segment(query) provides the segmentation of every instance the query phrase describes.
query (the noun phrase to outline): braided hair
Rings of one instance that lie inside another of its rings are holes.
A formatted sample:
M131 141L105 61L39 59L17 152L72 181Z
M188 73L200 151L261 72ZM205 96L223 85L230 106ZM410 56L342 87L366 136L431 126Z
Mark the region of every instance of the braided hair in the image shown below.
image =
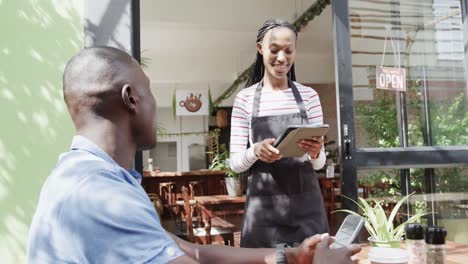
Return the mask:
M257 36L257 43L262 42L264 37L269 30L279 27L290 28L295 34L297 39L298 32L291 23L285 20L279 19L268 19L262 26L259 30ZM261 55L257 50L256 59L251 72L247 81L244 87L249 87L254 84L259 82L263 79L264 73L263 55ZM290 70L287 75L291 81L296 81L295 73L294 62Z

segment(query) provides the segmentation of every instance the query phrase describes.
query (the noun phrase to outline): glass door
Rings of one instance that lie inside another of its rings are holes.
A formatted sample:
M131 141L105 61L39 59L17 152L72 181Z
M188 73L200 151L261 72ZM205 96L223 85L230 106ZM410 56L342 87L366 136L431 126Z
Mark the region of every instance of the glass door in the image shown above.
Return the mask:
M467 47L466 0L424 0L420 1L398 0L351 0L332 2L334 15L335 64L340 130L340 148L343 194L357 200L359 190L367 186L372 186L370 195L386 197L416 193L407 207L408 214L422 206L426 206L431 213L427 220L429 224L437 224L451 215L467 221L468 187L467 169L468 161L468 130ZM356 211L356 205L345 199L342 206ZM453 204L449 205L449 201L456 201L455 211L451 211Z

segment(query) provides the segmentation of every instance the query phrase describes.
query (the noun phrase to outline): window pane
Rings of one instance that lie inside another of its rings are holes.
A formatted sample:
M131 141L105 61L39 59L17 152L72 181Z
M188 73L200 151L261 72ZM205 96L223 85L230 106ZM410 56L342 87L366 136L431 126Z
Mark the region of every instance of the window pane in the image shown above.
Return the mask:
M434 214L435 220L438 226L444 226L447 230L447 240L468 244L468 167L456 167L452 168L434 169L435 194L426 194L421 190L411 198L412 210L413 214L420 210L426 209ZM411 174L412 178L412 184L422 185L426 184L424 177L424 170L413 170Z
M468 244L468 198L468 167L454 167L452 168L433 169L435 193L431 194L427 194L425 190L428 184L426 174L431 172L424 169L410 169L410 175L411 193L415 193L410 198L408 203L401 207L396 218L395 224L399 224L406 220L407 216L411 216L424 211L430 213L420 221L425 224L435 221L436 225L443 226L447 229L447 240ZM360 196L369 198L384 202L384 208L388 215L398 200L402 198L401 191L400 170L394 169L387 169L385 170L358 170L359 190ZM410 207L406 207L409 203Z
M382 148L399 146L397 114L397 92L390 90L376 89L376 66L404 68L406 72L406 91L404 95L408 127L408 146L443 146L468 145L468 115L463 26L461 11L461 4L459 0L424 0L417 2L393 1L350 0L349 5L351 45L352 51L352 67L356 123L357 147L377 147Z

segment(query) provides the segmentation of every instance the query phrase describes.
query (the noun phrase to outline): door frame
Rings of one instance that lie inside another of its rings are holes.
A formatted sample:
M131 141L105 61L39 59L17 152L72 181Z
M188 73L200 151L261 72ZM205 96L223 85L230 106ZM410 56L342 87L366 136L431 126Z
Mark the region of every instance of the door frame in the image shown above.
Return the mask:
M340 165L342 184L342 194L357 201L358 193L357 169L382 169L395 168L400 169L402 182L402 194L410 193L409 178L409 168L426 168L426 181L425 192L430 193L434 192L434 183L433 168L460 166L468 166L468 146L426 147L407 147L405 141L405 135L400 132L400 147L392 148L356 148L355 140L354 100L352 82L352 56L349 26L349 1L332 1L334 46L337 105L338 128ZM400 91L400 100L397 105L399 127L406 126L405 107L404 97ZM357 211L357 205L347 199L343 199L342 204L343 208ZM461 0L462 12L462 19L465 20L467 0ZM467 56L467 48L465 44L465 56ZM465 32L465 40L468 38Z
M131 13L132 25L131 30L132 30L131 34L132 40L132 55L138 63L141 63L141 51L140 16L140 0L131 0ZM134 169L143 175L143 154L141 150L137 150L135 154L134 165Z

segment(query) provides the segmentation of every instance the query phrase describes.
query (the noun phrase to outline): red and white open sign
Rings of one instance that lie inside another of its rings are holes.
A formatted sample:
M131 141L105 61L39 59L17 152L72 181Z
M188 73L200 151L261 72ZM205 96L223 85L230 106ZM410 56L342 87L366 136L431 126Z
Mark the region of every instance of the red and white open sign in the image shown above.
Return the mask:
M406 70L402 68L396 68L377 66L376 69L376 88L400 91L406 91Z

